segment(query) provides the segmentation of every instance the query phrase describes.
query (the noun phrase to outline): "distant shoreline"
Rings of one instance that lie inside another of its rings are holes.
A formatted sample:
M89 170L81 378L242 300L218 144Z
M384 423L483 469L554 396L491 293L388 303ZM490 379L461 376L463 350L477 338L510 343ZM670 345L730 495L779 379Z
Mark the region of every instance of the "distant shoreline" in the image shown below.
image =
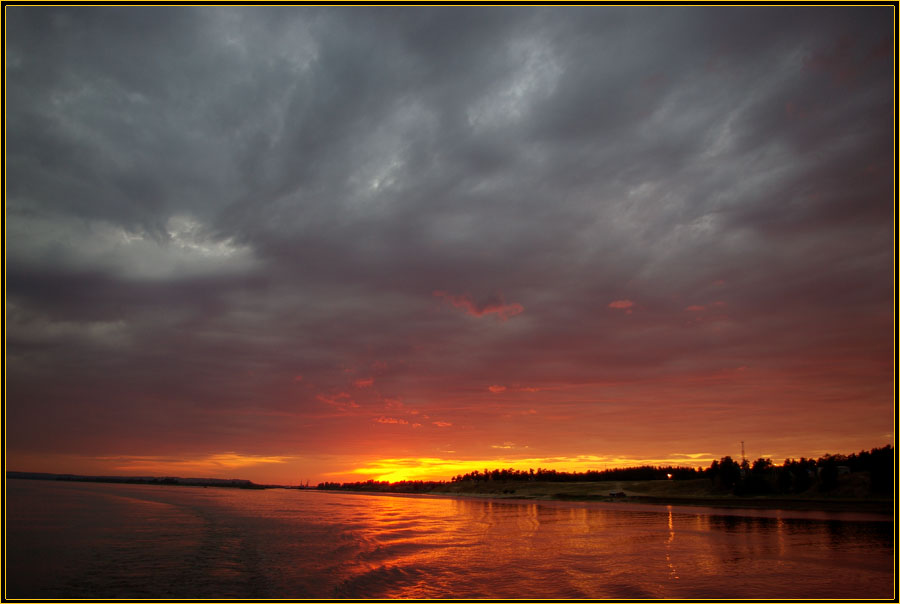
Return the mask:
M257 489L278 488L287 488L280 485L261 485L245 479L192 478L172 477L136 476L95 476L34 472L8 471L5 474L6 479L35 480L41 480L63 482L79 482L125 484L140 484L164 486L196 486L226 488Z
M438 487L429 491L382 491L343 489L323 489L327 492L409 495L417 495L516 501L590 503L608 503L641 504L658 506L703 507L734 510L739 509L857 513L893 517L895 503L892 499L839 497L824 495L803 495L795 497L779 495L750 496L720 495L703 486L710 484L706 479L691 481L620 481L580 483L530 482L523 483L509 482L492 485L481 483L465 486L452 482L449 489L443 490Z
M688 507L694 506L730 509L761 509L807 511L846 512L871 513L891 516L894 508L893 501L885 500L855 500L819 499L757 498L753 497L741 498L710 498L631 496L620 499L586 496L582 497L572 496L570 497L553 497L548 500L557 501L583 502L596 501L649 504L654 505Z
M6 479L123 484L233 488L260 490L272 488L334 493L477 499L487 499L499 501L642 504L641 505L716 508L726 510L777 510L872 514L891 518L896 510L895 502L889 499L869 498L862 499L821 496L804 497L712 495L698 488L695 495L687 489L692 481L621 481L582 483L535 482L529 483L502 483L494 485L477 485L482 488L461 488L460 483L448 483L449 490L405 491L401 490L331 489L277 485L261 485L245 479L108 476L92 476L30 472L6 471ZM652 490L658 494L643 494L641 490ZM665 490L677 491L671 494L660 492ZM682 487L677 490L664 487Z
M376 491L341 489L305 489L322 493L403 497L417 497L451 499L470 499L514 503L548 503L603 504L629 506L653 507L660 508L670 506L682 509L699 508L711 508L726 511L748 510L753 511L816 512L847 514L858 514L876 517L872 519L888 521L893 518L894 502L889 500L837 500L821 499L711 498L661 497L635 496L615 499L601 496L567 497L518 495L486 493L439 491L424 492Z

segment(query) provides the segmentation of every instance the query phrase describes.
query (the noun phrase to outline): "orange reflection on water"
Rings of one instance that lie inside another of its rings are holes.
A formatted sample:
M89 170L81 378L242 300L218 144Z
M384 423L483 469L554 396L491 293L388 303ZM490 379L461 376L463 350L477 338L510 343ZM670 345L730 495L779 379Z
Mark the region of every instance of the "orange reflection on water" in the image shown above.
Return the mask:
M132 596L261 599L401 598L670 599L889 597L893 574L891 522L831 521L792 511L781 517L738 516L720 510L595 503L533 502L288 490L213 489L10 480L8 491L10 578L16 594L95 598Z
M666 544L666 562L671 572L670 577L677 580L679 577L672 561L672 556L671 547L675 537L673 518L672 505L667 506L668 514L668 525L669 535Z

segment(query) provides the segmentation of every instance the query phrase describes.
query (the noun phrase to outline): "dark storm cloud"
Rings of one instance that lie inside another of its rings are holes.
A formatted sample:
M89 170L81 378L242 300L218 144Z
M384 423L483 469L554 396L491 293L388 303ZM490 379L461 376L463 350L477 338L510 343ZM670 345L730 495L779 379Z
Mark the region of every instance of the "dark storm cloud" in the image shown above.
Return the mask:
M206 8L11 8L7 9L7 185L10 420L43 425L50 443L78 413L141 440L212 411L250 407L320 414L316 394L346 389L349 377L368 378L377 363L382 395L400 397L433 384L463 392L495 383L574 383L736 367L819 354L879 365L891 352L879 334L890 326L892 64L892 11L880 8ZM228 417L178 432L184 440L209 441L248 420ZM484 310L500 299L523 310L505 319L461 311L435 294ZM20 448L34 435L24 428L11 436ZM630 314L607 305L616 300L633 300ZM84 437L70 434L57 441L75 449Z

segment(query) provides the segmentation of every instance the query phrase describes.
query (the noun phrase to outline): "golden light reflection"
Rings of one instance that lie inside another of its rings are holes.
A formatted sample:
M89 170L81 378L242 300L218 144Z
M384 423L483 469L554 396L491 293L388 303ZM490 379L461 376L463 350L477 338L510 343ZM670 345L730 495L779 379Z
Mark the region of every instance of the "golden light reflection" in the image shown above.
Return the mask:
M673 521L673 514L672 505L667 506L668 512L668 526L669 534L666 543L666 551L665 556L667 565L670 571L670 578L676 580L680 578L678 575L672 560L671 554L672 544L675 538L675 533Z

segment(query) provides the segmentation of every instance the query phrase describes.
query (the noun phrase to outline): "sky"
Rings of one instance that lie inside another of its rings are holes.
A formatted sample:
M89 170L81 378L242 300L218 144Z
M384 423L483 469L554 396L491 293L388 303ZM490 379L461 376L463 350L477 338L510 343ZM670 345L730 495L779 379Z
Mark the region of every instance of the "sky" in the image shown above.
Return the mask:
M853 452L894 443L894 8L886 7L27 7L6 6L5 259L6 469L91 474L235 477L280 484L356 480L445 479L472 469L503 467L583 470L651 463L702 466L724 455L784 458Z

